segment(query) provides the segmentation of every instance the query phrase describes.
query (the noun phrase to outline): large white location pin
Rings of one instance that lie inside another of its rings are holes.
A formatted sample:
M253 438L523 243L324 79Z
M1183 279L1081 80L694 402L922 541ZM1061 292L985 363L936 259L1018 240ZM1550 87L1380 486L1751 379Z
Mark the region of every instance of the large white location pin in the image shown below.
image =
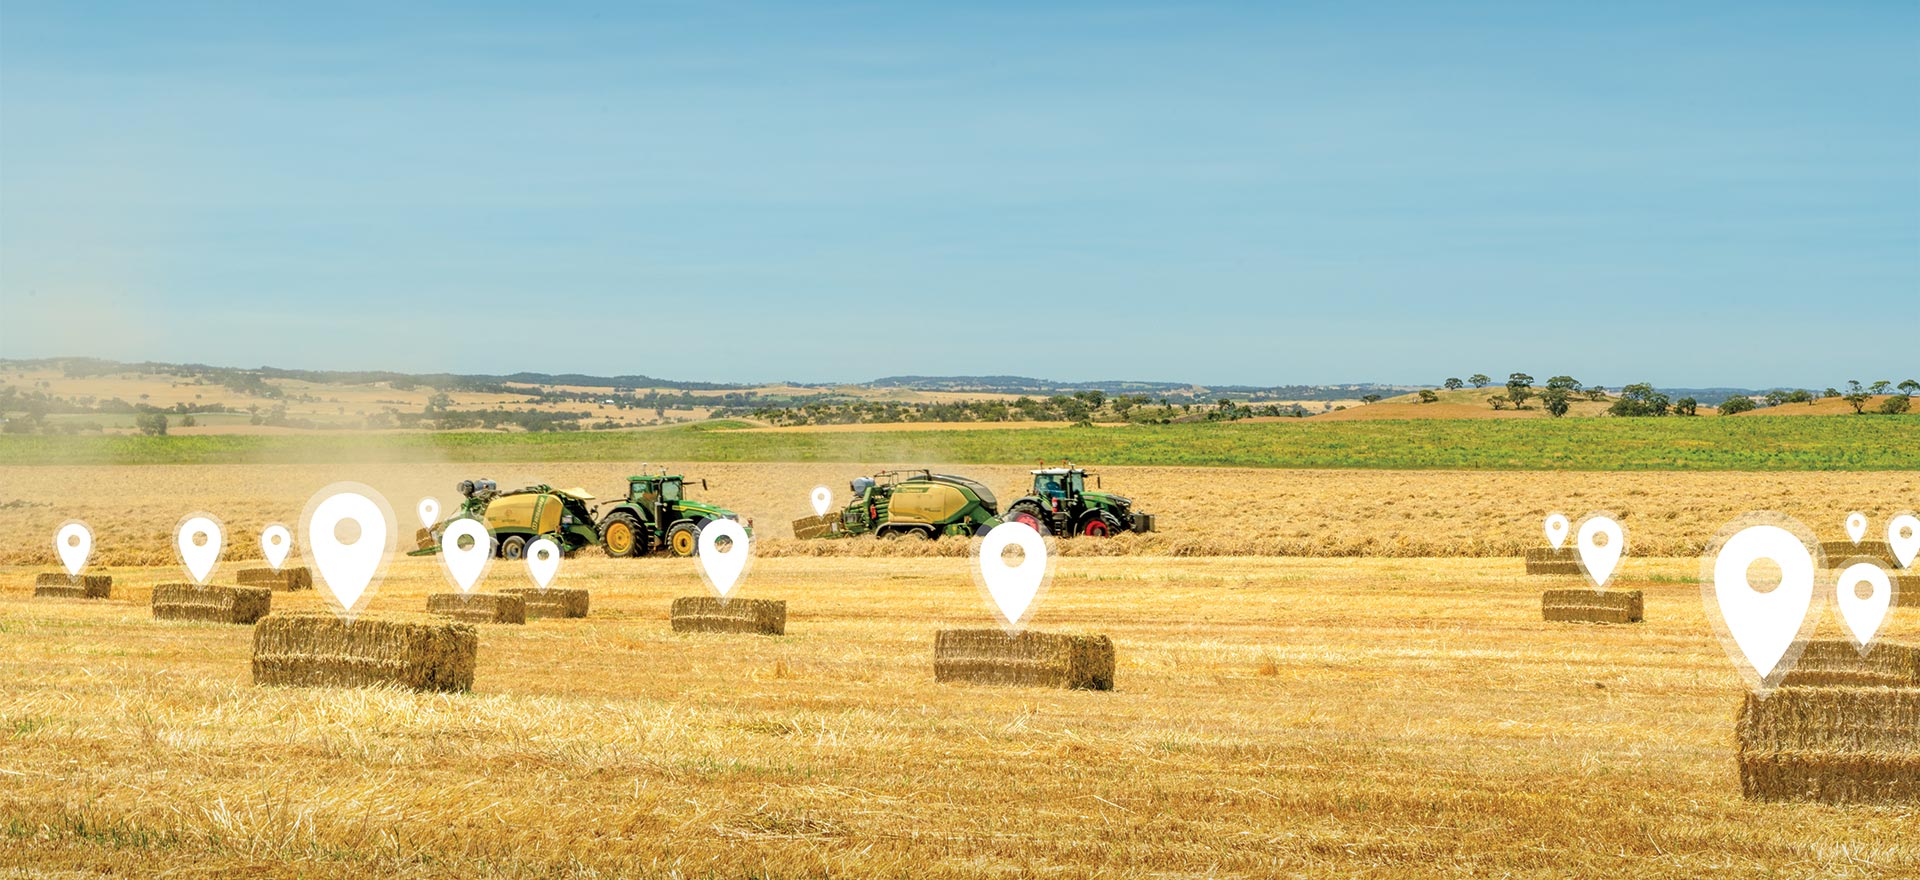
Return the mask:
M364 607L372 592L394 540L394 517L383 496L369 487L351 482L331 485L311 499L303 517L304 550L328 593L336 612L349 621Z
M284 525L275 523L267 526L261 532L261 542L263 557L274 571L280 570L291 549L291 531Z
M468 593L482 580L494 554L494 540L483 522L469 518L462 518L451 521L443 531L440 540L442 561L449 577L460 592Z
M736 521L718 518L708 521L701 529L698 541L698 559L705 577L720 599L724 603L741 580L750 557L750 540L746 531ZM723 549L718 544L724 538L730 544Z
M1858 545L1865 535L1868 523L1866 516L1862 513L1856 511L1848 515L1845 521L1845 526L1848 536L1854 544Z
M976 568L982 584L1000 615L1010 636L1017 634L1035 607L1049 569L1045 539L1034 529L1024 523L1008 521L990 529L982 540L977 553ZM1016 564L1009 565L1005 555L1010 547L1018 547L1023 556Z
M1884 621L1893 601L1893 581L1886 569L1879 562L1861 561L1848 565L1841 573L1836 584L1836 598L1840 616L1863 652L1867 648ZM1859 594L1863 589L1869 592L1864 598Z
M425 497L420 500L417 506L417 513L424 527L430 528L439 521L440 506L438 500L432 497Z
M223 544L223 531L218 521L209 514L195 513L182 519L176 530L176 547L181 561L195 583L205 585L220 557Z
M1762 682L1769 680L1806 624L1814 590L1815 559L1799 535L1779 525L1763 524L1745 527L1725 540L1712 558L1712 571L1707 585L1725 632ZM1777 585L1771 582L1777 573Z
M80 521L72 520L63 524L57 529L54 540L58 555L71 577L78 577L89 558L93 547L93 536L89 527Z
M812 490L810 499L817 516L825 515L831 504L832 498L832 492L825 486L817 486Z
M1560 513L1556 512L1547 516L1544 523L1545 532L1553 548L1557 550L1563 547L1570 527L1568 518Z
M558 544L548 537L541 537L529 544L526 550L526 563L528 570L538 589L543 592L548 589L559 567L562 551Z
M1920 518L1910 513L1903 513L1890 520L1887 531L1887 541L1894 551L1896 558L1903 568L1912 568L1916 553L1920 553Z
M1581 523L1577 537L1577 547L1581 562L1597 589L1603 588L1614 572L1624 553L1626 541L1622 527L1611 517L1600 515L1591 515Z

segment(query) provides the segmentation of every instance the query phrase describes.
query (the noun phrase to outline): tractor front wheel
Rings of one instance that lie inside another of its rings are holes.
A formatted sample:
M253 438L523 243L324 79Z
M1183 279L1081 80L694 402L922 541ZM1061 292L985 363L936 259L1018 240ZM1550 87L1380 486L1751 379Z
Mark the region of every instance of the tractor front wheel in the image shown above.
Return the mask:
M622 512L611 514L600 524L600 537L603 548L609 557L631 557L636 555L639 543L640 525L637 519L630 514Z
M500 549L501 558L516 561L524 558L528 541L526 537L518 535L514 535L506 538L501 542Z
M671 527L668 532L667 541L670 553L676 557L690 557L698 554L700 529L698 524L690 522L680 522Z
M1113 535L1117 530L1117 523L1111 520L1109 516L1103 513L1097 513L1087 518L1081 527L1081 534L1088 537L1104 538Z

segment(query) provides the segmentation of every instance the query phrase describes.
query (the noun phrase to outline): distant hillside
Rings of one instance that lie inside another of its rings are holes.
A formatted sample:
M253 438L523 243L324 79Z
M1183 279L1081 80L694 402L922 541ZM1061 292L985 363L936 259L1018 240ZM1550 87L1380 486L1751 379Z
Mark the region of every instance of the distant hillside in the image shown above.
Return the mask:
M1164 397L1175 402L1210 401L1223 397L1251 401L1331 401L1356 399L1367 394L1397 395L1414 391L1423 386L1368 383L1324 385L1292 385L1270 386L1229 385L1210 386L1187 383L1111 380L1080 382L1063 382L1016 376L889 376L866 383L873 387L956 393L979 393L1047 396L1095 391L1110 395L1144 395L1158 399Z

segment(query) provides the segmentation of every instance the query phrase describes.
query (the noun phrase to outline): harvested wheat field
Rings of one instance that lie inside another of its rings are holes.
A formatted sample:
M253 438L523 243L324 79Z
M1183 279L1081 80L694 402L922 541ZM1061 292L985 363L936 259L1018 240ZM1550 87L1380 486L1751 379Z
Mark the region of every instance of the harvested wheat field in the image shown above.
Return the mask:
M567 562L554 586L592 590L592 617L480 628L470 693L254 686L249 627L150 620L143 593L176 576L169 567L115 568L115 600L57 603L30 600L34 568L0 568L1 861L35 871L213 876L1184 877L1900 876L1920 873L1915 807L1754 802L1742 798L1734 728L1745 689L1703 617L1695 559L1627 559L1614 586L1645 592L1646 624L1582 628L1540 621L1540 579L1523 576L1519 559L1063 559L1032 628L1106 633L1116 648L1113 692L935 683L931 666L936 631L993 625L962 560L761 558L740 593L789 600L786 636L673 633L666 618L673 598L703 592L691 562L584 557ZM444 581L429 559L395 561L369 613L416 612ZM320 604L315 592L275 594L275 616ZM1920 617L1896 612L1885 637L1914 642Z
M1895 511L1920 508L1920 472L1774 473L1654 473L1307 470L1199 468L1097 468L1107 489L1134 498L1139 509L1158 515L1160 533L1060 542L1058 552L1069 555L1223 556L1516 556L1544 544L1540 520L1556 509L1577 520L1588 511L1610 510L1628 531L1629 555L1697 555L1716 531L1740 513L1771 509L1799 518L1830 540L1842 540L1846 512L1864 510L1878 529ZM508 488L538 483L583 488L603 498L625 492L625 476L640 471L640 463L520 463L513 464L28 466L0 466L0 534L21 537L0 543L0 564L52 564L51 534L67 518L85 519L96 531L95 565L172 565L171 529L181 516L198 508L218 513L230 531L227 565L254 567L259 529L276 520L293 526L310 495L341 479L364 482L384 492L398 513L403 536L417 527L413 502L430 494L450 510L460 479L486 475ZM843 504L848 479L894 465L678 463L668 469L710 483L693 495L733 509L756 521L756 556L965 556L965 541L794 540L790 522L813 515L808 495L815 485L828 485ZM1026 466L939 466L983 480L1008 504L1030 484Z

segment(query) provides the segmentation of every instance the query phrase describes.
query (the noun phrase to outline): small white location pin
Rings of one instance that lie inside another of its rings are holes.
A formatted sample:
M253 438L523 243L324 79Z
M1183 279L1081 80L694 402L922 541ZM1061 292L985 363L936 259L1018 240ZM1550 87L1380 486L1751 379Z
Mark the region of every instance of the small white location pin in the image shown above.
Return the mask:
M539 590L543 592L548 589L559 567L562 551L558 544L548 537L540 537L526 547L526 565Z
M440 504L434 497L427 497L420 500L417 507L417 512L423 526L430 528L439 522Z
M750 540L746 531L736 521L716 518L707 522L701 529L698 541L698 559L705 577L723 603L727 600L742 578L750 556ZM724 551L717 544L723 537L731 543Z
M1556 512L1547 516L1544 524L1545 532L1553 548L1557 550L1563 547L1570 527L1568 518L1563 514Z
M817 516L825 515L831 504L832 498L832 492L825 486L816 486L811 493L811 501Z
M1023 523L1008 521L994 527L983 537L977 552L976 567L981 583L1002 618L1004 627L1010 635L1016 635L1029 617L1046 582L1049 568L1045 541L1038 531ZM1018 547L1024 556L1017 565L1009 565L1004 554L1011 547Z
M78 577L89 558L93 547L93 534L86 524L73 519L63 524L57 529L54 541L59 558L71 577Z
M303 551L316 570L338 614L350 621L368 601L393 543L395 519L383 496L365 485L345 481L325 488L311 499L303 516Z
M1886 538L1902 568L1912 568L1916 554L1920 552L1920 518L1910 513L1904 513L1890 519Z
M1729 638L1763 685L1774 675L1808 623L1815 578L1815 558L1801 537L1787 528L1770 523L1745 527L1723 541L1711 558L1711 570L1705 586L1711 598L1709 607L1724 625L1723 638ZM1766 579L1757 585L1749 578L1764 571ZM1771 584L1772 574L1777 572L1778 584Z
M1866 532L1868 524L1866 516L1862 513L1856 511L1848 515L1845 521L1845 525L1848 536L1855 545L1859 544Z
M265 527L261 534L263 557L274 571L280 570L291 548L291 532L285 525L274 523Z
M1614 572L1624 553L1626 540L1622 527L1611 517L1593 514L1581 523L1577 537L1577 547L1582 564L1597 589L1603 588Z
M458 590L463 593L470 593L475 585L483 580L494 554L494 540L483 522L469 518L462 518L451 521L443 531L440 538L440 553L446 572Z
M183 518L176 530L176 547L181 561L195 583L204 586L220 558L223 543L223 531L218 521L209 514L197 513Z
M1851 563L1841 572L1836 585L1836 599L1841 618L1854 637L1863 654L1885 619L1893 599L1893 583L1889 574L1881 564L1869 561ZM1871 591L1864 599L1858 593L1863 586Z

